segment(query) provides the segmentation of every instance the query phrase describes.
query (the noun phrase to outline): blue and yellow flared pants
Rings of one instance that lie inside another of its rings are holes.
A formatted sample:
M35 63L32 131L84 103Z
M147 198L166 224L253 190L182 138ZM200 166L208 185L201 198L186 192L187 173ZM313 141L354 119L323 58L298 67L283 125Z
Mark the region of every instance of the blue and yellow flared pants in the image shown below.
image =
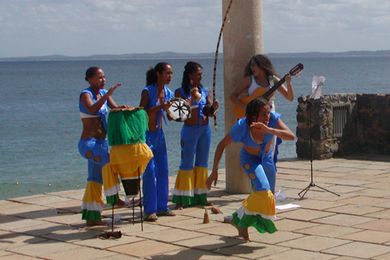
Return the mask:
M177 204L184 206L203 205L207 205L207 194L208 190L206 186L206 182L208 175L208 160L211 137L211 131L208 124L203 126L192 126L184 125L181 132L181 161L179 170L176 179L175 187L173 191L173 197L172 201Z
M253 192L242 202L242 206L233 213L233 224L241 228L246 228L252 225L259 233L273 233L277 230L273 222L275 218L276 213L274 196L271 187L275 185L275 168L271 152L264 156L256 156L248 154L243 148L240 153L240 162L251 182Z
M78 146L79 151L82 156L83 157L88 160L88 174L87 183L81 206L82 212L82 219L89 221L97 221L101 220L101 214L104 204L102 200L102 167L109 161L108 148L108 142L104 139L89 138L87 139L80 139Z

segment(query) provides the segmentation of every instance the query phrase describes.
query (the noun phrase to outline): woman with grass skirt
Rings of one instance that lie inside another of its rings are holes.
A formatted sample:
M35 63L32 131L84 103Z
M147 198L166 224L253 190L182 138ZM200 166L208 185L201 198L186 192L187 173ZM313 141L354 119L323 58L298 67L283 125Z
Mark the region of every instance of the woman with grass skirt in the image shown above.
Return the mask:
M172 66L165 62L160 62L155 67L148 70L146 74L146 86L143 90L141 96L140 106L144 108L147 112L149 117L149 129L146 133L146 141L153 153L153 157L150 161L143 176L143 191L144 197L143 201L145 214L145 220L153 222L157 220L158 216L174 216L175 214L169 210L168 205L169 186L168 177L168 164L167 151L164 132L162 127L163 123L167 119L166 111L170 106L170 101L173 97L173 93L168 87L173 75Z
M83 128L78 147L80 153L84 158L88 160L88 173L87 184L84 195L82 205L82 219L86 221L87 225L106 225L101 219L101 213L103 208L102 193L102 167L109 161L108 146L106 135L107 130L106 125L106 118L109 108L115 108L119 107L111 97L115 90L122 84L116 84L107 90L105 88L105 75L102 69L98 67L91 67L86 70L85 80L89 83L89 87L82 90L79 97L79 104L80 116L83 126Z
M203 71L202 66L198 63L190 61L185 66L182 82L182 87L175 91L175 96L186 99L191 108L191 117L185 121L181 131L181 161L178 173L176 179L175 187L173 191L173 197L172 201L176 204L176 209L180 209L184 207L199 205L208 205L207 198L207 191L206 182L208 174L208 163L211 134L208 117L213 115L218 108L218 101L212 102L207 89L201 83Z
M212 183L216 184L218 177L218 165L224 150L227 146L233 142L240 142L244 144L240 152L240 163L251 182L253 192L242 202L242 206L233 213L232 219L232 223L238 230L238 236L249 241L248 227L253 226L259 233L273 233L277 230L272 220L275 218L275 201L274 196L271 190L273 183L270 182L275 174L276 169L272 154L272 141L273 135L285 140L293 140L295 137L291 130L286 126L280 118L280 115L271 111L270 104L266 104L263 100L256 98L249 103L246 108L246 117L239 119L229 132L219 143L216 148L212 173L207 180L207 187L210 188Z

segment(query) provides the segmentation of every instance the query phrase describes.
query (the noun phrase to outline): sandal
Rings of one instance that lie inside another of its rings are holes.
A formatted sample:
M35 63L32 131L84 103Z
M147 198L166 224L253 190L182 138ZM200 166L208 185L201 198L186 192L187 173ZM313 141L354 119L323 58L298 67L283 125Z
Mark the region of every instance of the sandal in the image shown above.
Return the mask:
M145 215L144 220L149 222L153 222L157 221L158 217L157 217L156 213L151 213L153 214L149 214Z
M176 204L175 209L178 210L183 210L184 209L183 205L179 204Z
M165 211L157 213L157 216L176 216L176 214L172 211L170 210L166 210L168 211Z

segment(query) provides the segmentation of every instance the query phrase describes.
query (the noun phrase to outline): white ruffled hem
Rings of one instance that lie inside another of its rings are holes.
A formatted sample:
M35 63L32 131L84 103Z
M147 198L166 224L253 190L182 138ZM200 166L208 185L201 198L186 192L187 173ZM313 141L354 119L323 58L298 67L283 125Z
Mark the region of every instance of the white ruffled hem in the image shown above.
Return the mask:
M84 210L93 211L97 211L101 212L103 209L103 205L99 203L93 202L87 202L89 203L83 202L81 206L81 209Z
M276 215L272 216L268 216L257 212L253 212L249 211L242 206L240 208L236 210L237 216L241 219L242 219L244 215L258 215L262 217L263 218L271 220L277 220Z

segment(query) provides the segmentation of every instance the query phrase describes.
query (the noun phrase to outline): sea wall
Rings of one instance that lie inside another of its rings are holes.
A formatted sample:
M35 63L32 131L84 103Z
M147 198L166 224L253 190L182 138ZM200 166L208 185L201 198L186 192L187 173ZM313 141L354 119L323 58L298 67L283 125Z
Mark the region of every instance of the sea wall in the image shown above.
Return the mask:
M312 151L313 159L325 159L333 157L361 153L390 154L390 94L335 94L333 95L326 95L316 100L302 96L298 98L297 115L297 127L296 131L297 139L296 146L297 158L309 159Z

